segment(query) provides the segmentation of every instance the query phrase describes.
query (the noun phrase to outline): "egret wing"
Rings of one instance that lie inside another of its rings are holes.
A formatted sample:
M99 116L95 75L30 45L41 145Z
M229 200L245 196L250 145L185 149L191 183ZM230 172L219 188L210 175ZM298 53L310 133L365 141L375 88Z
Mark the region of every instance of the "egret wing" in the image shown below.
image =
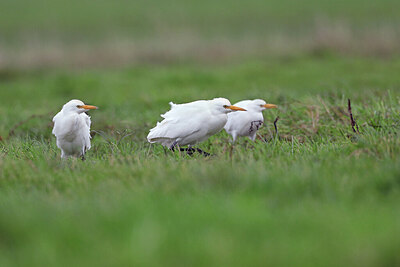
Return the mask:
M61 110L60 112L56 114L53 118L54 126L52 132L52 134L56 136L56 137L64 135L71 131L73 128L73 121L72 121L67 117L65 115Z
M148 138L149 142L155 142L159 139L166 139L164 138L172 139L183 138L193 134L201 130L208 119L209 113L205 111L203 112L200 110L199 105L194 104L201 101L197 101L189 104L184 104L178 105L171 102L171 110L162 115L161 116L165 119L162 121L157 123L156 127L152 128L147 138Z
M61 116L61 112L58 113L54 116L52 120L54 124L52 132L53 135L57 136L57 121L59 121Z

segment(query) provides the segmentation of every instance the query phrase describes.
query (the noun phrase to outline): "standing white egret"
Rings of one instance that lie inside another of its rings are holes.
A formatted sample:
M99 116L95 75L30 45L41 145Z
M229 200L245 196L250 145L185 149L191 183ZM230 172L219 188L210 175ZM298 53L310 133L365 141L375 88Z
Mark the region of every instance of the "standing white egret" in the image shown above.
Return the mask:
M86 151L90 149L90 129L91 121L89 116L84 112L86 112L92 109L97 109L97 106L85 105L81 100L71 100L63 106L62 110L53 117L54 126L52 133L56 136L57 142L57 147L61 149L61 158L65 158L73 156L84 158Z
M244 100L237 103L234 105L240 107L245 108L248 112L234 113L228 114L228 121L224 128L228 134L232 136L234 143L238 137L243 136L247 136L253 141L255 140L257 131L260 128L264 121L262 111L266 109L277 108L277 106L273 104L267 104L264 100L258 99L253 100Z
M150 131L147 138L150 143L159 143L167 147L172 150L174 150L175 146L182 146L189 145L187 149L180 148L181 151L187 151L189 155L195 151L191 146L203 141L222 130L227 121L227 114L233 111L245 111L245 109L231 105L230 101L224 98L216 98L212 100L201 100L183 104L175 104L170 101L171 109L160 117L165 118L153 128ZM197 148L198 152L208 156L209 154Z

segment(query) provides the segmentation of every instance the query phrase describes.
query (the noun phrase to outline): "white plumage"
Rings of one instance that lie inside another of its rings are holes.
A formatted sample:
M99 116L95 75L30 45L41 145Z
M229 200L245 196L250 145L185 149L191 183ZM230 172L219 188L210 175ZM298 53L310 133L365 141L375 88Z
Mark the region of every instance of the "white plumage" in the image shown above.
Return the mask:
M91 121L89 116L85 112L91 109L98 109L94 106L86 105L80 100L71 100L63 106L62 110L53 117L54 126L52 133L56 136L57 142L57 147L61 149L61 157L65 158L73 156L84 158L86 151L90 149L90 129Z
M234 105L240 107L245 108L248 112L239 112L228 114L228 120L224 128L228 134L232 136L234 143L238 137L243 136L247 136L253 141L255 140L257 131L262 125L264 121L262 111L266 109L272 108L276 108L278 106L271 104L266 104L265 100L258 99L253 100L244 100L237 103Z
M165 118L153 128L150 131L147 138L150 143L159 143L171 149L175 146L183 146L187 145L191 146L203 141L222 130L227 121L227 114L232 111L240 110L245 111L245 109L232 106L228 99L222 98L216 98L212 100L201 100L183 104L175 104L170 101L171 109L160 117Z

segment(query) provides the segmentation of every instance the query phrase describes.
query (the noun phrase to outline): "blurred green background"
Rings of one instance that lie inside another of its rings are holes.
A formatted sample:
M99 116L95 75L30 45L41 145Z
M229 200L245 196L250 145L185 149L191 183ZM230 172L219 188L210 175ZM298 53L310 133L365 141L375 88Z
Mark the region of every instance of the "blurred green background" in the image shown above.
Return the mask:
M223 62L228 60L295 55L304 53L318 55L332 52L349 55L387 56L398 55L400 46L400 2L395 0L357 0L345 1L311 0L295 1L289 0L273 1L251 0L245 2L233 0L213 1L185 1L181 0L167 1L136 1L120 0L112 1L100 0L96 1L58 0L51 1L41 0L1 0L0 5L0 44L1 68L25 68L55 66L71 66L75 67L90 66L117 66L144 63L161 63L189 61L214 62Z

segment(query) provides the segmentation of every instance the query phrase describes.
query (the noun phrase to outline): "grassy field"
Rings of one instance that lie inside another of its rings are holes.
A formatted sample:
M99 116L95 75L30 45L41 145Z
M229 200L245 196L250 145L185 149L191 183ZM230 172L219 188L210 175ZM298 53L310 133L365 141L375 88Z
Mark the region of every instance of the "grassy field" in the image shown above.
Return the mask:
M0 7L0 266L254 266L400 266L400 0L303 1L209 1L118 1L2 0ZM218 133L199 146L213 155L209 158L173 153L146 141L146 134L169 108L168 102L180 103L225 96L233 103L245 99L261 98L278 105L278 109L264 111L265 123L255 143L243 138L232 146L225 132ZM51 118L73 97L101 107L92 113L92 147L85 162L73 159L62 161L53 136ZM353 112L361 133L353 133L347 111L347 99L351 99ZM272 123L278 115L278 135Z
M227 66L182 65L137 67L121 70L53 71L33 73L9 73L0 86L0 134L4 140L0 143L0 264L5 265L114 265L222 265L319 265L392 266L400 263L400 232L400 92L400 60L347 59L339 57L329 57L241 63ZM234 102L241 99L260 97L279 105L279 110L265 112L266 124L259 133L262 138L253 143L244 139L231 147L227 133L220 133L200 146L214 155L210 158L194 157L164 151L160 146L148 144L145 139L149 129L160 119L159 114L167 110L169 99L178 102L226 96ZM62 161L51 132L51 118L71 96L99 106L99 110L92 112L93 130L97 131L87 161L74 160ZM352 98L354 114L360 128L360 134L353 134L347 114L347 98ZM279 136L275 136L272 121L279 115Z

